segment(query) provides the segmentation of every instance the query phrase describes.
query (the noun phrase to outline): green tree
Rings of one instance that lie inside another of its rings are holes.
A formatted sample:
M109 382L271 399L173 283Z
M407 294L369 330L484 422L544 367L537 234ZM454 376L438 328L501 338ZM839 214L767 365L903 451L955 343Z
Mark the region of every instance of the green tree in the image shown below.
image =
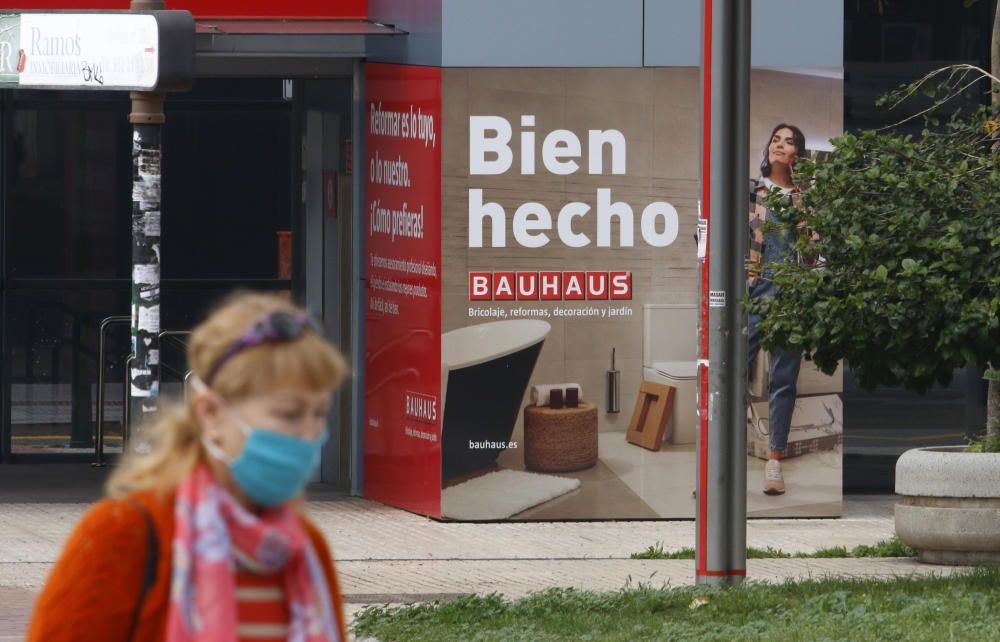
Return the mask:
M841 358L847 360L861 386L900 385L924 393L932 384L948 384L955 369L970 363L987 369L990 380L988 430L1000 434L1000 310L1000 154L997 149L1000 114L1000 80L996 78L998 37L994 35L993 74L966 64L938 70L888 97L889 104L910 99L920 91L932 97L932 107L920 114L930 122L919 137L887 131L866 131L833 139L834 151L821 162L804 161L796 166L796 181L807 188L796 204L776 193L769 198L783 225L807 229L815 234L800 234L796 249L803 260L772 265L778 295L748 304L763 316L764 344L804 350L825 372L832 372ZM984 79L993 92L991 104L938 120L951 97L982 87ZM993 29L1000 28L999 15Z

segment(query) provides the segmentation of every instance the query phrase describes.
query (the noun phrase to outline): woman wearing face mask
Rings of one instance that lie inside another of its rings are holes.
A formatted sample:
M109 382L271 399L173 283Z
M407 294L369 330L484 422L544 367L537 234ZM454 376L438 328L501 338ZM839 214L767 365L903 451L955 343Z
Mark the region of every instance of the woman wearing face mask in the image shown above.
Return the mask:
M777 191L793 199L799 198L800 190L793 180L792 172L795 160L805 151L805 138L800 128L783 123L775 127L764 150L761 166L761 177L753 187L750 200L750 237L748 282L750 299L755 299L775 296L776 290L768 264L793 260L796 231L779 229L764 231L765 222L777 223L773 210L766 207L765 200L770 192ZM786 491L780 463L782 453L786 448L797 392L796 387L801 361L801 354L776 348L770 354L768 405L769 448L770 456L765 466L763 493L778 496ZM759 329L760 315L751 313L748 324L748 372L760 350L761 336Z
M269 295L236 295L193 331L187 350L193 383L184 405L166 413L152 429L153 452L128 458L108 481L109 498L92 506L70 537L37 602L27 637L30 642L92 641L97 642L155 641L176 642L339 642L346 639L342 602L330 554L321 533L300 512L298 497L319 463L320 449L327 436L326 419L332 392L347 371L341 355L322 335L320 326L302 310Z

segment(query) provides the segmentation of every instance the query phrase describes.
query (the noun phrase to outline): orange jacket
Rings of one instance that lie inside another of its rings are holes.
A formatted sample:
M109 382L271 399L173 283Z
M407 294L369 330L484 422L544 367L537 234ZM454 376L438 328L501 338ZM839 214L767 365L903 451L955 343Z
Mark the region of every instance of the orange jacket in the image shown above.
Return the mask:
M27 634L27 642L125 642L140 592L148 551L148 527L145 518L131 500L136 499L146 508L155 526L159 545L156 581L147 592L133 639L138 642L160 642L164 640L169 598L172 560L171 549L174 527L173 496L162 498L149 491L142 491L122 499L105 499L95 504L84 516L68 540L36 603ZM315 525L303 517L303 524L324 567L341 630L341 640L347 640L342 599L330 552L324 538Z

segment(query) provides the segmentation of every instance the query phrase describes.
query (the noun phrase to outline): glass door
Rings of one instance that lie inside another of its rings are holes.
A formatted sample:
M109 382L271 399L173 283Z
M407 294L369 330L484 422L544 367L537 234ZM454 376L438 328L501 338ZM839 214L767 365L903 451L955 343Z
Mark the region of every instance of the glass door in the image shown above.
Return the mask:
M298 86L302 92L303 120L303 243L304 304L321 316L331 339L349 358L351 341L350 303L353 256L353 206L352 80L348 78L303 81ZM351 411L351 382L347 381L335 397L329 417L331 436L324 449L319 480L348 491L350 480Z

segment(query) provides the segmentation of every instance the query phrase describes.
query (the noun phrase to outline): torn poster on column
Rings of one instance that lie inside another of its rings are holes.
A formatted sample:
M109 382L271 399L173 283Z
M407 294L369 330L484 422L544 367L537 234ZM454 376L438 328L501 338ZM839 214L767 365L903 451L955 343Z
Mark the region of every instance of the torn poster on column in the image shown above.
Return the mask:
M159 211L149 211L144 213L143 218L143 231L146 236L153 236L157 237L161 236L161 217Z
M140 306L138 317L138 331L156 334L160 332L160 315L159 306L146 307Z
M154 397L158 396L159 388L159 382L153 380L150 384L148 391L137 386L133 383L130 387L132 397Z
M140 264L133 267L133 282L141 284L159 284L159 264Z

